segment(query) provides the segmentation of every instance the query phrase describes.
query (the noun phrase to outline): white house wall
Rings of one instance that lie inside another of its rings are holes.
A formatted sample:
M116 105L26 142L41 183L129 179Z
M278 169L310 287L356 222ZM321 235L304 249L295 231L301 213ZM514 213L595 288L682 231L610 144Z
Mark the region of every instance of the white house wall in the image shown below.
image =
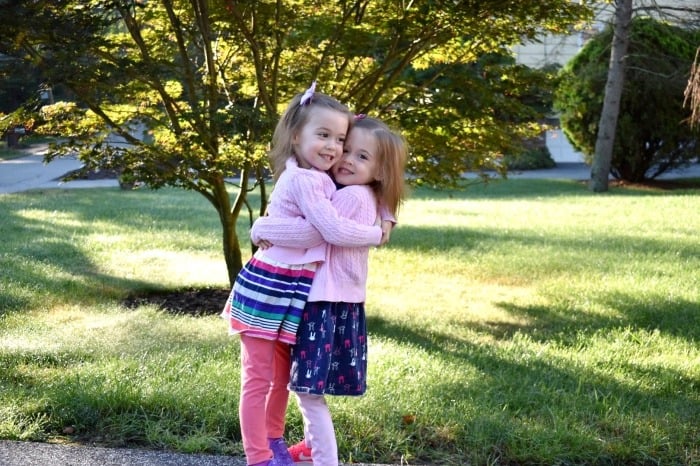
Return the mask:
M586 41L599 32L611 21L614 12L613 5L601 3L594 21L569 35L544 35L539 38L539 42L523 44L514 47L513 51L517 62L535 68L539 68L552 64L564 65L577 54ZM682 23L694 15L677 9L690 10L696 10L694 17L696 21L700 20L700 0L635 0L633 4L637 14L643 14L658 17L652 10L643 11L639 8L655 6L673 9L660 13L664 20L676 23ZM583 155L574 150L560 129L547 132L546 137L547 146L555 162L560 163L568 163L583 162Z

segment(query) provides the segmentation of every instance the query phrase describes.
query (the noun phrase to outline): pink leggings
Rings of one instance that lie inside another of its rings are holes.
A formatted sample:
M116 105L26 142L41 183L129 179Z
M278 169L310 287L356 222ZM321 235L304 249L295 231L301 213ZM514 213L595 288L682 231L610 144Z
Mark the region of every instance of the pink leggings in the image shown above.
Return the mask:
M337 444L331 415L324 396L300 393L296 393L298 403L303 419L306 445L312 449L312 458L314 466L338 466L338 459Z
M244 451L249 465L269 460L272 456L268 439L282 437L284 433L286 412L288 400L288 389L290 361L289 344L248 336L241 334L241 387L239 407L239 415Z

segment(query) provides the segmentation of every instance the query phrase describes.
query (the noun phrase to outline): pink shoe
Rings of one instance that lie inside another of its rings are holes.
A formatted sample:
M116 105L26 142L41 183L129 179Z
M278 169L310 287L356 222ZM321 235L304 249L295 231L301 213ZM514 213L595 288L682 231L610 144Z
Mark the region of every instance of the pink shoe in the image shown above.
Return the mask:
M298 443L288 448L288 451L292 459L296 465L313 466L312 455L312 450L306 445L304 439Z

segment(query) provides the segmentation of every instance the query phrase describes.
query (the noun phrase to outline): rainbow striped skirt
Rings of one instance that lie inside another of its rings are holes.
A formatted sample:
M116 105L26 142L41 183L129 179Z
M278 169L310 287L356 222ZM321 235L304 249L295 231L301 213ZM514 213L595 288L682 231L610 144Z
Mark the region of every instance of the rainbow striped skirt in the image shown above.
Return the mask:
M245 333L251 336L294 344L302 312L305 306L318 263L291 265L277 262L266 257L263 250L258 250L239 272L222 314L229 322L229 334Z

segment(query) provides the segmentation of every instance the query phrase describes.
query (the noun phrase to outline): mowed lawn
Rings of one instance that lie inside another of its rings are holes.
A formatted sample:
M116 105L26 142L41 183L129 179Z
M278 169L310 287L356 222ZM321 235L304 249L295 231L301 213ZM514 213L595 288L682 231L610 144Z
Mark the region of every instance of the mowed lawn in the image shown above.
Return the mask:
M700 464L700 190L665 191L628 187L592 195L581 182L557 180L509 180L459 191L415 190L403 208L389 246L371 251L367 308L370 337L369 391L361 398L330 398L342 461L406 464L520 464ZM127 296L157 290L228 287L216 213L202 196L174 189L126 191L104 189L32 192L0 197L0 438L39 441L78 442L241 455L237 410L239 383L238 340L229 336L216 308L207 316L173 315L153 305L130 308L122 303ZM294 443L302 436L300 415L291 399L287 437ZM244 260L250 255L244 218L239 228Z

